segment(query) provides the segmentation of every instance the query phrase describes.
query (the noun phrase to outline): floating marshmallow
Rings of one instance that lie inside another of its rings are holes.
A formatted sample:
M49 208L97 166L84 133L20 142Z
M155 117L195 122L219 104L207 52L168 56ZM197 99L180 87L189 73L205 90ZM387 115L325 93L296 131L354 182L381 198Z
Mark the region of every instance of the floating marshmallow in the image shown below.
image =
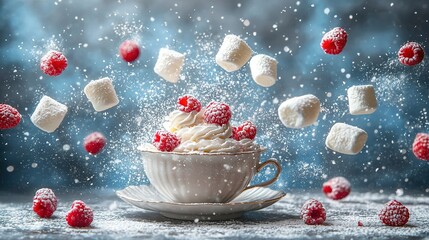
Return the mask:
M215 58L217 64L222 67L225 71L232 72L238 70L248 62L253 52L246 42L241 39L238 36L230 34L232 35L226 35L220 48Z
M119 101L112 83L112 80L106 77L98 80L93 80L84 87L84 92L88 99L92 104L93 108L97 111L103 111L113 107L117 105Z
M359 85L350 87L347 91L349 106L349 110L352 115L370 114L376 111L377 107L377 101L374 88L372 85Z
M320 111L320 103L319 99L315 96L311 94L301 96L292 98L285 101L279 106L278 110L278 114L281 121L286 127L293 128L302 128L310 125L317 121L318 116Z
M50 133L54 132L59 126L63 120L68 110L67 106L58 102L51 98L47 96L43 96L37 106L31 117L31 120L35 126L44 131Z
M253 80L259 85L265 87L269 87L275 84L275 83L277 79L277 60L269 56L263 54L259 54L257 55L252 57L249 64L250 64L250 68Z
M161 48L159 52L158 58L154 68L154 72L164 79L172 83L174 83L178 82L182 69L184 62L185 55L175 51L164 48Z
M332 127L326 139L325 143L328 148L337 152L345 154L354 155L360 152L363 148L367 140L368 135L365 131L357 127L352 126L344 123L335 123Z

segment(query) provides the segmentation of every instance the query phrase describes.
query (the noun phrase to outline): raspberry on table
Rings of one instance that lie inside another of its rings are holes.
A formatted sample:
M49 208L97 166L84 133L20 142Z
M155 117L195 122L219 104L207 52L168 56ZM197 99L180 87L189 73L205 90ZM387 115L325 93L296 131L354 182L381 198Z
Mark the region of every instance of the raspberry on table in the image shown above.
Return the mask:
M221 125L226 124L228 123L232 115L230 108L227 104L213 101L207 105L203 116L206 123Z
M346 32L343 28L339 27L336 27L331 30L324 35L321 41L320 45L324 52L328 54L333 54L335 55L341 53L347 42L347 38L348 36Z
M384 206L380 211L378 215L383 224L390 226L402 226L406 224L408 222L409 218L409 210L401 203L395 200L392 200L387 203Z
M42 218L50 218L54 212L57 208L57 199L54 193L51 189L47 188L44 188L37 190L35 195L33 199L33 210L36 214Z
M66 220L68 224L72 227L89 227L93 220L93 210L82 201L80 200L75 200L72 204L71 209L67 214L66 216Z
M180 143L180 139L174 134L167 131L162 130L158 130L155 134L152 143L158 150L163 151L170 152L174 150Z
M138 45L135 41L131 40L127 40L122 43L121 44L119 48L119 52L123 60L127 62L132 62L136 60L139 56L140 54L140 50Z
M61 52L53 50L50 50L49 52L44 55L41 59L40 66L41 70L46 74L50 76L57 76L61 74L66 68L68 64L67 61L66 57Z
M21 115L18 111L18 110L9 105L5 104L0 104L0 130L3 130L13 128L17 126L21 120Z
M323 184L323 186L322 190L327 197L334 200L339 200L344 198L350 194L351 190L351 185L349 181L343 177L334 177Z
M414 142L413 143L413 152L416 157L422 160L424 160L429 161L429 134L425 133L418 133L415 138Z
M201 103L195 97L188 95L184 95L186 96L179 97L177 103L178 108L180 111L188 113L194 111L199 112L201 109Z
M232 138L238 141L242 140L243 139L252 139L252 141L255 137L257 132L256 124L255 126L251 121L246 121L237 127L233 127L232 132Z
M424 51L420 44L415 42L408 42L405 44L399 49L398 54L398 58L401 63L406 66L413 66L418 64L423 61L424 55Z
M102 133L98 132L94 132L85 137L84 142L84 147L87 152L91 154L95 155L102 151L106 143L106 139L104 135Z
M314 199L311 199L306 201L302 207L301 212L301 217L305 223L305 224L312 225L318 225L323 224L326 219L326 212L324 208L322 203Z

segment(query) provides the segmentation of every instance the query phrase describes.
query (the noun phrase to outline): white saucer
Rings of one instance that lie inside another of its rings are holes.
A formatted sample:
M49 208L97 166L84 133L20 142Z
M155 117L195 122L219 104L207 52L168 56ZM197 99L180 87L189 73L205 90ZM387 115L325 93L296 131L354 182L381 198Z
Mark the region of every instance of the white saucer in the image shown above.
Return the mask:
M278 201L287 194L286 193L263 187L255 187L245 191L238 196L233 200L227 203L177 203L166 200L160 193L156 191L154 187L146 185L140 186L130 186L122 190L116 191L117 196L126 202L143 209L158 212L164 216L169 218L185 220L225 220L240 217L244 212L261 209L269 206Z

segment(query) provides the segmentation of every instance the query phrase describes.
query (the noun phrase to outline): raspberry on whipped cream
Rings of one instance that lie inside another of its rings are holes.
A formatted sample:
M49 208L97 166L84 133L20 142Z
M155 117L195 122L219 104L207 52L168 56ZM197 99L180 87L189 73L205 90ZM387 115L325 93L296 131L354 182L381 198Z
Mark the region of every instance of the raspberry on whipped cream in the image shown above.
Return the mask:
M211 101L207 106L204 113L204 120L206 123L210 123L214 124L221 125L229 123L229 121L232 115L230 108L227 104L219 102Z
M180 111L188 113L194 111L199 112L201 109L201 103L194 97L189 95L185 95L181 97L180 96L177 102L178 108Z

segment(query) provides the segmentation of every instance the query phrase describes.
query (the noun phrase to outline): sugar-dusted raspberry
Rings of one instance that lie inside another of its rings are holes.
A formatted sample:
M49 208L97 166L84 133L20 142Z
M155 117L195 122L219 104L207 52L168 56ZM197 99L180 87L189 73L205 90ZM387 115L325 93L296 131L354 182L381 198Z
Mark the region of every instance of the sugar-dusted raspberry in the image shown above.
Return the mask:
M128 62L132 62L136 60L139 57L140 51L138 44L135 41L131 40L126 40L120 45L119 50L120 54L124 61Z
M0 104L0 130L8 129L13 128L18 125L21 120L21 115L18 111L18 110L9 105L5 104Z
M424 51L420 44L415 42L408 42L402 46L398 52L398 58L401 63L406 66L413 66L418 64L423 60L424 56Z
M409 217L409 212L407 208L399 202L395 200L390 200L392 201L387 202L384 206L380 211L378 215L383 224L390 226L401 226L405 225L408 221Z
M357 225L360 227L364 226L362 222L360 221L358 221Z
M67 213L66 218L66 220L68 224L72 227L87 227L92 223L93 219L93 210L82 201L80 200L76 200L72 203L71 210Z
M324 52L328 54L333 54L335 55L341 53L347 42L347 34L345 30L340 27L336 27L331 30L324 35L321 41L320 45Z
M64 71L68 64L66 58L61 52L53 50L50 50L49 52L44 55L41 59L40 66L41 70L46 74L50 76L55 76L59 75Z
M185 95L183 96L178 98L177 105L179 110L188 113L194 111L199 112L201 109L201 103L194 97L189 95Z
M344 198L350 194L351 190L351 185L349 181L343 177L334 177L323 184L323 186L322 190L327 197L334 200L339 200Z
M91 154L95 155L99 153L104 147L106 143L106 139L104 135L102 133L98 132L94 132L85 137L84 142L84 146L85 150Z
M232 115L230 108L227 104L213 101L209 103L205 109L204 115L203 116L206 123L221 125L226 124L228 123Z
M255 125L250 121L246 121L237 127L233 127L232 132L232 138L238 141L242 140L243 139L254 139L256 135L257 131L256 125Z
M57 208L57 199L54 193L51 189L47 188L44 188L37 190L35 195L33 199L33 210L36 214L42 218L50 218L54 212Z
M429 161L429 134L425 133L418 133L415 138L414 142L413 143L413 152L416 157L422 160L424 160Z
M323 224L326 219L326 212L323 206L319 201L312 199L310 199L305 202L301 210L301 217L306 224L311 225L318 225Z
M162 130L158 130L155 134L152 143L158 150L163 151L171 152L172 151L180 144L180 140L175 134Z

